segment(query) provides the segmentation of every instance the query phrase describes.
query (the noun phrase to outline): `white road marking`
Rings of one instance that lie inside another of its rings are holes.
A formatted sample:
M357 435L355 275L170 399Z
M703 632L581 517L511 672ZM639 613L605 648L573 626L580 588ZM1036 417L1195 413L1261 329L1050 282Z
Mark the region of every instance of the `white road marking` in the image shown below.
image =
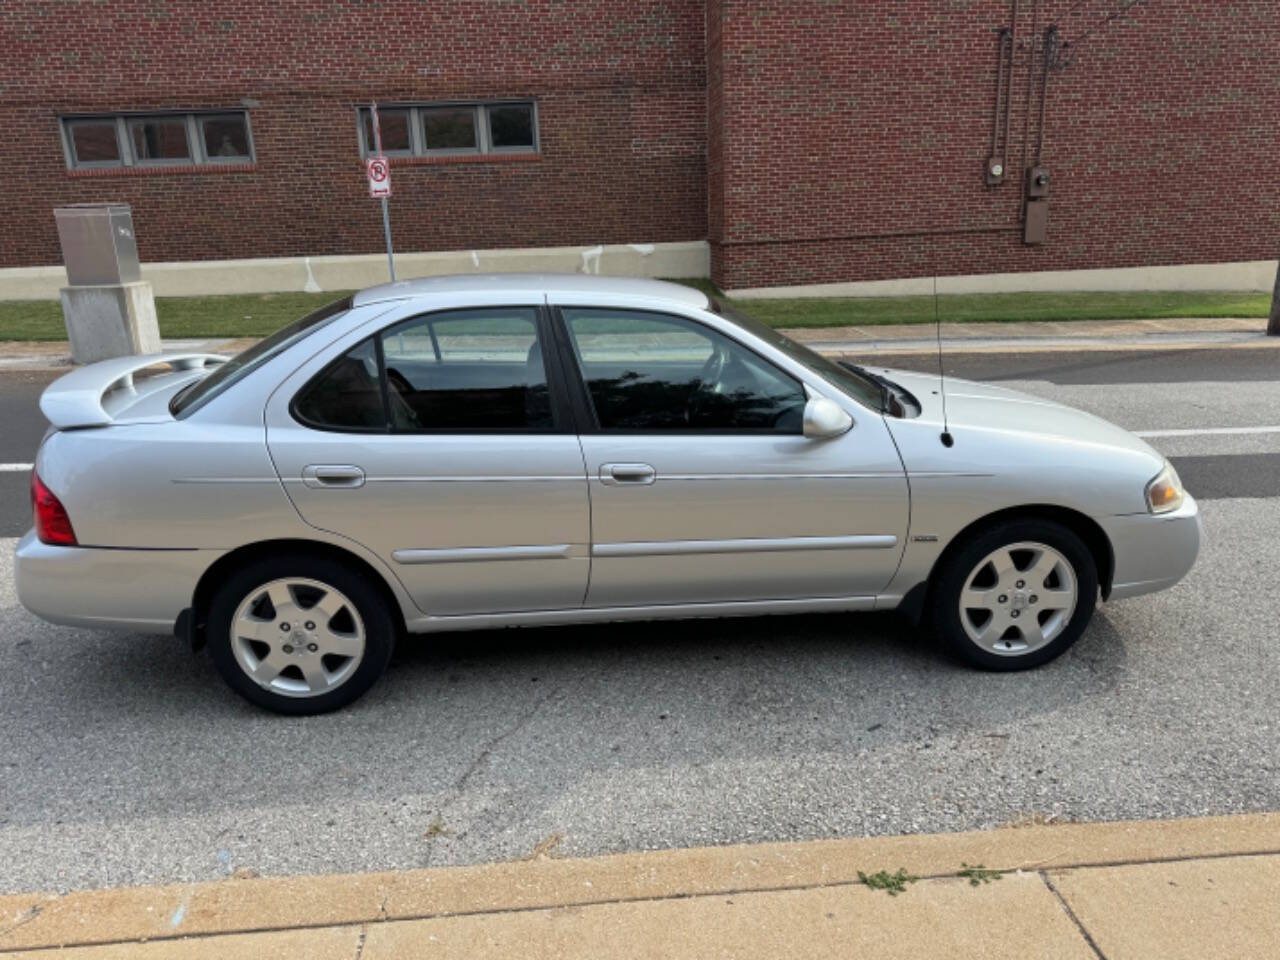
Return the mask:
M1197 428L1139 431L1135 431L1135 435L1141 438L1182 437L1221 435L1267 434L1280 433L1280 426L1252 426L1245 427Z
M0 463L0 472L23 472L31 470L34 464L28 463Z

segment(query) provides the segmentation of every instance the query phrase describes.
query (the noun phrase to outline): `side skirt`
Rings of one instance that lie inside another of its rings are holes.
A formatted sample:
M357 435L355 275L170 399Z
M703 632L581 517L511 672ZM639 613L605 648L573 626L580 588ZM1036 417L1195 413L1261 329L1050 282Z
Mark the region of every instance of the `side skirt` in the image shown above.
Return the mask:
M618 607L589 608L492 614L422 617L408 622L407 627L410 633L423 633L517 627L562 625L619 621L742 617L821 612L862 611L894 608L898 597L857 596L828 598Z

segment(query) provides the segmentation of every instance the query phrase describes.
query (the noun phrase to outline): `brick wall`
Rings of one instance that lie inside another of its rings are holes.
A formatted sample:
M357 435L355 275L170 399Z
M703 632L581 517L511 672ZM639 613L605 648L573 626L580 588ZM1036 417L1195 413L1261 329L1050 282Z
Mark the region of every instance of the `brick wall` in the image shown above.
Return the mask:
M0 182L11 227L0 232L0 267L59 263L60 255L51 208L62 203L110 200L132 203L143 261L379 252L383 248L379 205L368 199L356 134L356 103L530 97L538 101L541 154L395 167L392 224L398 249L423 250L691 240L706 237L704 8L700 0L391 0L375 3L281 0L34 2L0 1ZM70 173L63 160L56 117L71 112L238 107L248 100L257 166L240 171Z
M714 277L727 288L930 275L1264 259L1280 253L1280 180L1269 173L1280 129L1280 23L1273 0L1147 0L1082 41L1126 0L1018 0L1005 184L983 184L995 111L998 28L1010 25L1014 0L392 0L380 3L257 0L0 2L0 183L12 228L0 232L0 267L59 262L52 205L106 199L133 204L144 261L379 252L382 240L379 207L366 197L355 132L356 103L534 96L539 103L540 155L394 167L393 225L399 250L429 250L711 239ZM60 112L238 107L249 107L257 155L253 169L80 176L65 170L56 125ZM1049 74L1042 152L1053 178L1048 244L1022 244L1022 167L1040 142L1039 58L1028 110L1031 44L1051 22L1075 48L1069 67Z
M1272 259L1280 252L1280 179L1268 174L1280 134L1280 24L1274 0L1147 0L1082 41L1122 0L1019 0L1007 180L997 188L983 184L996 100L997 28L1011 23L1012 0L862 0L855 4L813 0L719 0L708 7L720 53L711 75L723 85L707 136L724 157L710 187L713 273L728 288L952 274ZM1039 58L1029 114L1026 108L1030 41L1052 23L1075 45L1070 65L1049 75L1042 159L1053 175L1048 244L1029 247L1022 243L1021 175L1024 151L1033 161L1039 139Z

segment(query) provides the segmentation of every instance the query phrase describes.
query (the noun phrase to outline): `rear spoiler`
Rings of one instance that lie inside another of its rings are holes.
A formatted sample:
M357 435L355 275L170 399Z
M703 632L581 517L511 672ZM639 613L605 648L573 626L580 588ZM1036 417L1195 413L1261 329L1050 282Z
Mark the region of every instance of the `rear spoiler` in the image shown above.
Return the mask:
M42 394L39 404L42 413L57 428L104 426L113 423L115 413L151 392L148 381L135 385L134 376L138 371L169 365L174 373L199 370L225 362L228 358L221 355L205 353L174 353L168 354L136 355L101 361L70 372L52 383ZM158 379L152 389L159 389L173 383L173 374Z

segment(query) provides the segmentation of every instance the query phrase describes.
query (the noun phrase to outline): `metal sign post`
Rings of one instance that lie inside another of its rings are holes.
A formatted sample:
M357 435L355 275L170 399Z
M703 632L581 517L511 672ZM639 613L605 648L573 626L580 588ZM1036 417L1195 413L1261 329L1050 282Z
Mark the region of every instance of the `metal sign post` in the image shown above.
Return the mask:
M374 138L374 156L368 158L366 164L371 196L380 198L390 278L393 283L396 279L388 202L391 191L389 171L389 164L382 151L378 111L376 102L371 104L371 115Z

